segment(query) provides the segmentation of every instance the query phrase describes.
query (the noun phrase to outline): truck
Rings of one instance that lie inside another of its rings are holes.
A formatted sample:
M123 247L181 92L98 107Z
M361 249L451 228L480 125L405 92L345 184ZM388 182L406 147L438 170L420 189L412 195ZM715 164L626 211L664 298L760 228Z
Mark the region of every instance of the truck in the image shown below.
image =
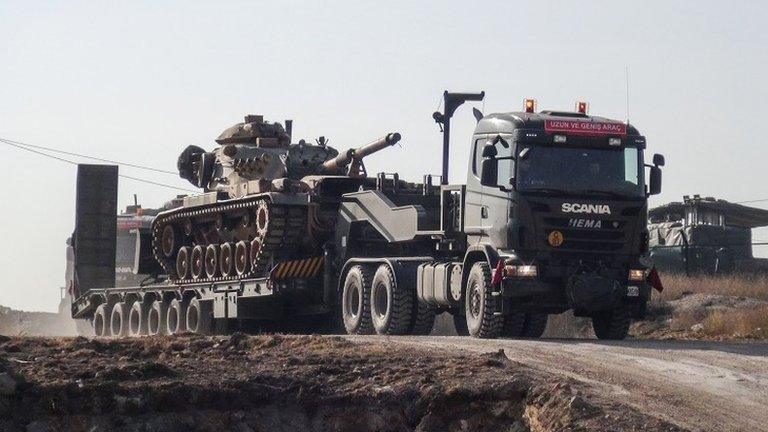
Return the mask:
M624 339L632 319L643 319L650 296L647 217L647 197L660 192L663 156L655 153L650 164L645 162L646 139L627 122L588 115L586 103L579 102L575 111L537 111L535 100L525 99L523 111L484 115L475 108L476 127L468 146L467 183L448 184L450 129L453 113L466 101L482 101L484 93L450 93L443 93L444 111L432 114L443 132L442 171L440 175L425 174L420 182L405 181L396 173L367 174L363 158L399 142L402 136L394 132L361 147L338 153L323 136L314 143L292 142L292 123L267 123L262 116L250 116L221 134L212 153L190 145L178 159L180 174L204 192L183 198L180 206L157 214L152 223L151 253L160 266L155 279L163 282L127 287L114 287L114 230L114 212L107 203L115 202L117 167L94 167L78 180L78 226L84 251L75 250L79 286L72 307L73 317L91 321L97 336L116 336L222 332L256 323L284 328L302 323L308 331L337 328L351 334L429 334L437 313L451 313L457 333L481 338L542 336L549 315L572 310L576 316L589 317L599 339Z

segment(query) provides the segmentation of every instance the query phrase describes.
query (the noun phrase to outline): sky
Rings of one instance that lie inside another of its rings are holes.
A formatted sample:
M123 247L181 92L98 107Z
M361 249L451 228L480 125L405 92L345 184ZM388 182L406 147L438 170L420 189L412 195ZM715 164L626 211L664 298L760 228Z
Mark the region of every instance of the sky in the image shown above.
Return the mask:
M738 201L768 198L768 153L763 125L768 117L768 5L764 2L548 1L383 1L57 2L0 0L0 137L90 155L174 171L178 153L191 143L211 150L219 133L249 114L262 114L269 120L294 119L294 137L312 139L324 134L339 149L359 145L390 132L401 132L403 144L367 158L368 172L395 172L416 181L425 173L440 173L441 135L431 117L444 91L486 91L486 101L473 105L487 113L521 110L524 97L536 97L540 109L572 109L576 100L588 100L591 114L631 121L648 139L648 152L666 155L663 194L652 198L652 205L680 199L686 193ZM0 305L29 310L56 310L64 281L65 241L74 227L75 167L0 144L0 231L4 244L0 249ZM464 183L471 134L475 122L469 105L458 110L452 124L451 182ZM157 206L180 191L122 179L119 194L120 208L132 203L134 193L145 207ZM192 186L175 176L122 167L120 173L183 188ZM768 239L768 231L757 230L755 240ZM754 204L768 208L768 201Z

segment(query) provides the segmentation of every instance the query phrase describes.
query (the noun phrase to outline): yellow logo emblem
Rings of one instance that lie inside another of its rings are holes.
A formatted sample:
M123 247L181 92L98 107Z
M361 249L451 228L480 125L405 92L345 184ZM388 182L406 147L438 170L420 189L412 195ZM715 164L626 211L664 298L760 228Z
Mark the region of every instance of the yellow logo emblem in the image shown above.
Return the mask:
M548 243L553 247L558 247L562 245L564 241L564 237L562 233L559 231L555 230L555 231L550 232L548 236Z

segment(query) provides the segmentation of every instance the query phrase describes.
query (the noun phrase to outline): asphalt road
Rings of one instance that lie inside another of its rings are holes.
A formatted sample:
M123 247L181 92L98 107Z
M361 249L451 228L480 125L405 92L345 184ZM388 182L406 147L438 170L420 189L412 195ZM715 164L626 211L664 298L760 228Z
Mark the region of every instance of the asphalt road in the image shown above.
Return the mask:
M482 340L465 337L439 336L418 337L406 336L385 337L381 336L353 336L352 340L409 345L420 348L459 349L480 352L504 350L510 359L535 369L568 377L586 384L592 388L599 397L622 402L687 429L699 431L768 431L768 343L728 343L724 342L631 340L616 342L553 339L533 340Z

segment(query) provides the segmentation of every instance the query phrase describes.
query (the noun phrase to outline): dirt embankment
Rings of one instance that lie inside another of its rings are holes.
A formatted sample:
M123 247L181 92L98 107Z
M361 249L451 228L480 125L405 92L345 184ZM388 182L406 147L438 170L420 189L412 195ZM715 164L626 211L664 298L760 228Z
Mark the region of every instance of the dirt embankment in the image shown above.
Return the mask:
M476 354L442 350L424 350L380 344L354 343L335 337L307 336L245 336L238 333L230 337L176 337L124 340L0 338L0 430L5 431L201 431L227 430L248 431L439 431L682 430L620 404L594 404L586 388L574 381L537 372L510 360L502 353Z
M77 335L75 321L71 319L68 315L60 313L19 311L4 306L0 306L0 335L25 336L73 336Z

